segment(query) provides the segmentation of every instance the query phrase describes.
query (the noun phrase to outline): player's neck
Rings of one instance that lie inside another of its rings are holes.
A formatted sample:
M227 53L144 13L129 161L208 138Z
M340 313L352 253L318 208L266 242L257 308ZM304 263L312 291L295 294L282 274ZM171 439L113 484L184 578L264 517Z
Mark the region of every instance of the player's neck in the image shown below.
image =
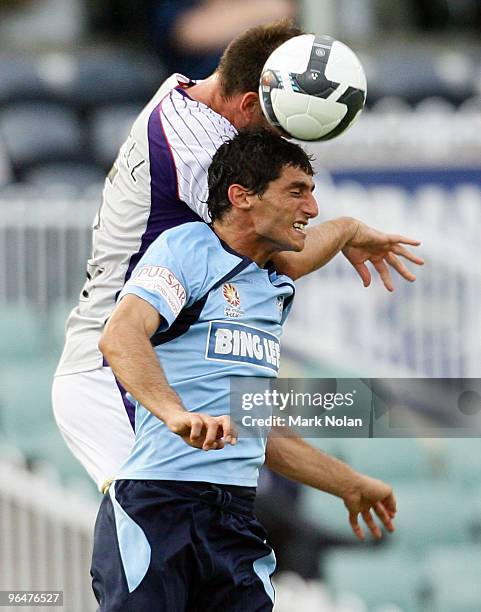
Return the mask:
M209 77L188 89L189 96L207 106L225 118L237 129L245 127L242 123L242 119L239 115L237 97L242 97L242 93L227 99L223 96L218 74L215 72Z
M217 236L229 247L240 255L247 257L253 260L262 269L276 251L275 247L267 244L265 240L257 235L253 228L251 229L232 223L217 221L213 223L212 227Z

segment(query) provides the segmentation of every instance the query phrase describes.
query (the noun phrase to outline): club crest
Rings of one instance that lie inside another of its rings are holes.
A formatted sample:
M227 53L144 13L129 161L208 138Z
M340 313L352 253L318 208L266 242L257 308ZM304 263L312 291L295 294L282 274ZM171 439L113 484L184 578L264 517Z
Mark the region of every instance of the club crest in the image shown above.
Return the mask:
M225 283L223 286L223 296L229 305L235 308L240 308L240 296L238 291L234 284L230 283Z

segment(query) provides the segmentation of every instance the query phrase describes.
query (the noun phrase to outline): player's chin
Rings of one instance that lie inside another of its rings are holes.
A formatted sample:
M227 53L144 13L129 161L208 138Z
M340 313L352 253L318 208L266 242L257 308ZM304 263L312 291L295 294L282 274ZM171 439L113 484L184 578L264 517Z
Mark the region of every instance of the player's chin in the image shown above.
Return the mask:
M294 229L285 233L281 240L278 240L277 243L278 246L277 250L282 251L289 251L298 252L304 250L306 236L305 233L301 233L300 231Z
M306 240L306 236L305 232L302 232L298 230L294 230L295 234L291 240L290 243L291 243L290 250L298 252L303 250L305 245Z

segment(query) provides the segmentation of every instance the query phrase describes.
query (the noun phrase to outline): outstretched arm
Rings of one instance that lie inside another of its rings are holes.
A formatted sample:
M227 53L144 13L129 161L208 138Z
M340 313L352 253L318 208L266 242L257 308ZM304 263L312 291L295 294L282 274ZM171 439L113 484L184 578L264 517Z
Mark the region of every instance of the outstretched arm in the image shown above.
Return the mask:
M340 250L356 270L366 287L371 284L371 275L365 263L370 262L378 273L386 289L390 291L394 289L388 265L397 271L404 279L412 282L417 278L401 261L400 256L417 265L421 265L425 262L402 245L419 246L420 241L397 234L388 234L370 227L358 220L350 217L342 217L318 225L308 229L305 247L301 252L283 252L276 254L273 258L277 270L289 276L295 280L327 264Z
M372 510L389 532L394 531L393 520L396 513L396 501L391 487L383 482L359 473L344 463L312 447L292 432L283 428L282 437L269 436L266 452L266 465L274 471L290 479L342 498L348 511L351 528L359 539L364 540L364 533L358 521L359 513L374 537L380 538L382 534L371 513Z

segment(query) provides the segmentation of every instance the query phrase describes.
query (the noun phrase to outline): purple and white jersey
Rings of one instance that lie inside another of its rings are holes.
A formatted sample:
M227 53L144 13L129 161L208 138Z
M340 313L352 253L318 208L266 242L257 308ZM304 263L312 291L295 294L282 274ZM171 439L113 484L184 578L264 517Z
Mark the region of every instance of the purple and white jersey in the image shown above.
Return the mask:
M165 230L184 223L201 220L209 221L206 202L207 196L207 171L215 152L223 142L232 138L237 132L229 121L205 105L188 97L188 86L195 84L185 77L175 74L165 81L137 118L105 182L102 204L93 224L93 245L92 256L87 263L87 280L81 292L78 306L73 310L68 320L66 342L56 375L62 375L92 370L102 366L103 359L97 345L106 320L114 308L117 297L135 266L151 243Z

